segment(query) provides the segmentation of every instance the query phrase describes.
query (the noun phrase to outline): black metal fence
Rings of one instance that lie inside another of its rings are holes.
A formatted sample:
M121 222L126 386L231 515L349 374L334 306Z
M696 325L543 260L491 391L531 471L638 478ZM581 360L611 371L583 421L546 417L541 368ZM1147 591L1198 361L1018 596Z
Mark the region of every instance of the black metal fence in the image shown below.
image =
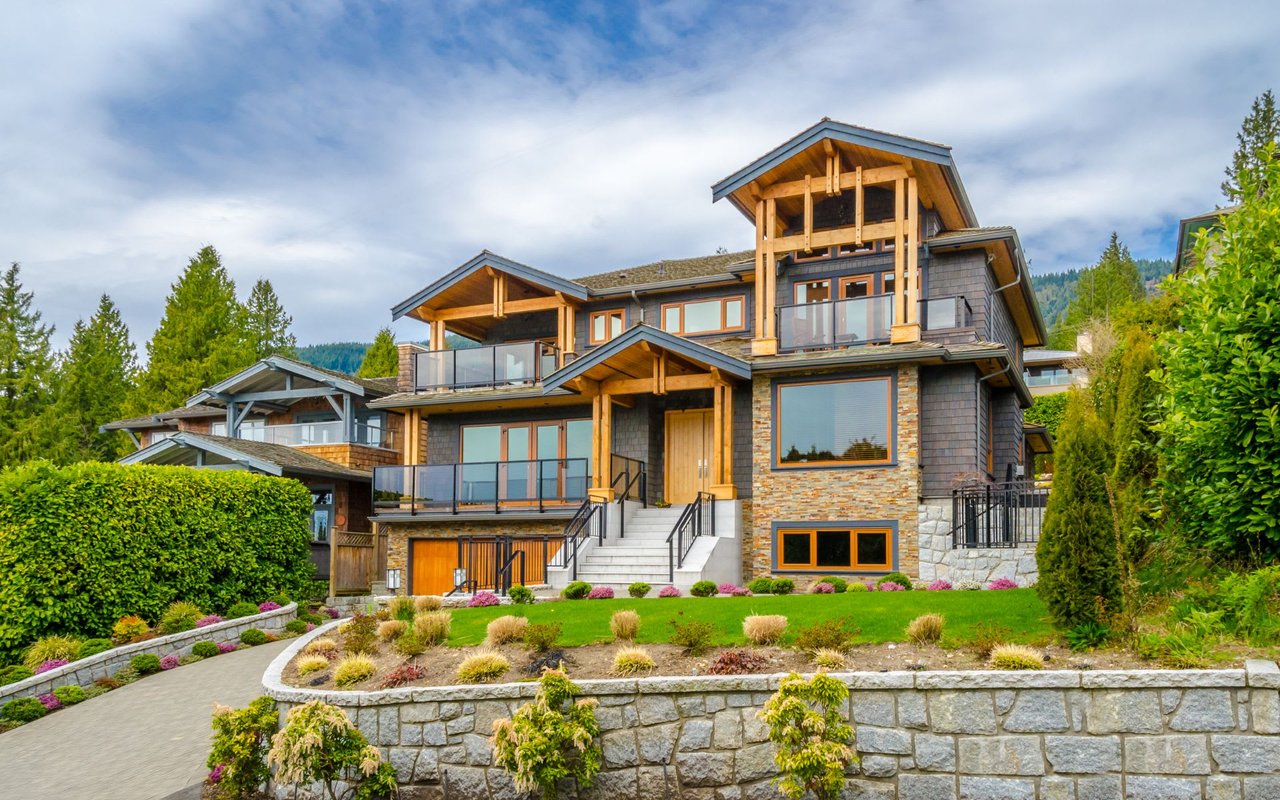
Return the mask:
M1032 544L1038 541L1050 489L1028 479L1008 482L969 486L953 490L952 527L952 548L1001 548Z

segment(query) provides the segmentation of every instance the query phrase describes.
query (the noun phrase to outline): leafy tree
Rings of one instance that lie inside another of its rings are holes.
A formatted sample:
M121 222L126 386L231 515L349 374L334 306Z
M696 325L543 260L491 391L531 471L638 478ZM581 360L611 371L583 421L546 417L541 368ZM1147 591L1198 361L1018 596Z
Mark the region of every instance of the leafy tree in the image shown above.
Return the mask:
M391 328L383 328L378 332L373 343L365 353L357 375L365 378L388 377L397 375L399 367L398 360L398 352Z
M246 341L241 308L235 297L235 285L227 273L216 250L207 245L200 250L171 288L162 320L148 345L148 364L140 379L133 410L142 413L165 410L183 405L187 399L203 388L225 378L253 362L254 353Z
M1162 419L1158 426L1164 495L1173 518L1188 539L1227 556L1249 556L1263 563L1280 556L1280 530L1274 522L1280 515L1280 248L1280 168L1274 146L1267 148L1263 175L1240 172L1241 207L1223 218L1221 232L1207 234L1197 243L1198 266L1170 289L1181 300L1180 326L1162 336L1156 348L1165 365L1159 375ZM1213 253L1212 266L1203 266L1210 249Z
M32 309L33 293L25 291L19 277L20 266L13 262L0 281L0 467L8 466L36 456L39 438L35 433L53 399L54 358L50 343L53 327L42 324L40 311Z
M1035 397L1031 407L1024 412L1024 421L1031 424L1044 426L1050 437L1056 439L1062 419L1065 413L1068 396L1065 392L1052 394Z
M56 399L53 409L53 423L61 433L59 444L49 454L54 460L64 463L87 460L111 461L120 456L128 446L120 432L99 432L99 425L121 418L126 399L133 389L136 370L136 353L127 328L112 300L104 293L95 314L87 322L77 321L60 369Z
M297 358L297 339L290 331L292 317L286 313L269 280L260 278L254 285L244 310L244 329L255 359L260 359L273 355L280 355L290 358Z
M1069 303L1061 321L1055 327L1051 336L1051 347L1068 350L1074 348L1076 334L1083 330L1094 320L1109 319L1120 309L1142 298L1144 291L1138 267L1128 250L1119 240L1117 234L1113 232L1109 242L1097 263L1082 273L1075 286L1075 296Z
M1039 573L1038 591L1056 624L1064 629L1090 622L1105 623L1109 616L1121 610L1121 586L1115 535L1106 484L1112 465L1106 434L1085 393L1071 389L1056 451L1053 490L1050 494L1036 556Z
M1245 118L1237 135L1238 144L1230 165L1225 171L1227 179L1220 185L1224 196L1233 203L1240 203L1245 197L1242 175L1249 175L1256 194L1263 194L1268 187L1266 163L1275 157L1275 150L1267 147L1280 144L1280 115L1277 111L1272 90L1267 90L1253 101L1250 112Z

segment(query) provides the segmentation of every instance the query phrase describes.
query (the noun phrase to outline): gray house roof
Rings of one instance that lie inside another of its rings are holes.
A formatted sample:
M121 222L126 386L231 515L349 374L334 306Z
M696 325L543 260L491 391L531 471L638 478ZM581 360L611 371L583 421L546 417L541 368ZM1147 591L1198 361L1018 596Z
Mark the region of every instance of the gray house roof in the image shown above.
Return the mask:
M484 250L449 273L392 307L393 320L401 318L420 305L485 266L489 265L530 282L581 300L587 299L588 293L585 286L488 251Z
M182 465L192 466L193 454L201 452L211 456L214 464L233 465L270 475L298 475L371 481L371 472L348 468L291 447L269 443L187 432L180 432L119 459L119 463L131 464Z
M636 325L603 346L598 347L547 376L543 382L543 392L548 393L558 390L567 382L581 375L615 355L641 342L647 342L668 351L700 363L715 367L737 378L748 379L751 375L751 364L722 352L643 323Z
M203 390L188 400L189 407L219 403L224 396L266 389L277 384L276 380L280 375L288 374L320 386L328 387L360 397L380 397L395 391L395 379L365 379L318 367L274 354L239 372Z
M729 277L735 273L747 272L754 268L755 250L743 250L730 253L721 253L689 258L664 260L577 278L573 280L595 292L619 288L643 286L662 283L717 276Z

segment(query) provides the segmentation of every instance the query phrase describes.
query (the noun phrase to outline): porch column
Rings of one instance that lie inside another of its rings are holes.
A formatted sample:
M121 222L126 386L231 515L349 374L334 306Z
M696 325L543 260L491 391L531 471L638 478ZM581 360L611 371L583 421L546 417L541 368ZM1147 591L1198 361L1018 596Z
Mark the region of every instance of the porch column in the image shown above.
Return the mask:
M592 487L589 491L589 496L593 499L607 501L614 499L611 483L611 450L612 396L602 393L593 398L593 472Z
M343 427L343 442L348 444L356 442L355 432L355 416L353 407L352 396L344 392L343 397L342 417Z
M713 443L710 493L718 499L736 499L736 490L732 477L733 441L733 418L732 403L733 389L729 383L721 381L713 384Z
M890 332L890 341L895 344L920 341L920 327L917 316L918 312L917 271L918 267L917 236L914 229L918 225L916 209L918 202L918 191L915 177L908 176L896 178L894 185L894 232L894 273L895 277L894 322Z

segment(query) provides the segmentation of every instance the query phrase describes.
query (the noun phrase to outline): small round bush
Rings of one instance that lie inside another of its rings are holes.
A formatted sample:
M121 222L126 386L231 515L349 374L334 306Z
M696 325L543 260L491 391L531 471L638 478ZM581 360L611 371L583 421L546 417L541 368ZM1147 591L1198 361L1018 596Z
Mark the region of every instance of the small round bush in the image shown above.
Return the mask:
M330 664L329 660L323 656L315 655L304 655L299 657L295 664L298 675L307 675L316 672L327 670Z
M78 640L70 637L62 636L47 636L38 640L28 647L24 655L23 663L33 669L47 661L58 660L69 662L77 658L80 645Z
M614 599L614 592L612 588L607 586L602 586L600 587L594 587L588 594L586 599L590 600L609 599Z
M1041 670L1044 666L1043 655L1035 649L1021 645L1006 644L994 647L989 658L989 665L992 669L1007 670Z
M471 599L468 603L468 607L483 607L496 606L502 604L497 595L488 591L478 591Z
M86 640L80 644L77 653L77 659L83 659L106 651L112 648L113 644L109 639L101 638L95 638Z
M690 590L690 594L696 597L710 597L715 595L718 590L717 584L709 580L702 580L695 583Z
M279 609L289 605L293 601L286 594L278 593L268 598L268 602L274 603Z
M791 578L777 578L772 582L771 593L777 595L787 595L792 594L795 590L795 583Z
M819 579L822 582L832 585L835 593L844 593L847 589L848 583L844 578L836 576L826 576Z
M219 655L220 651L217 644L212 641L201 641L196 643L192 647L192 654L204 658L209 658Z
M337 686L346 687L366 680L374 675L377 667L371 658L363 654L345 656L336 666L334 674L334 682Z
M148 633L150 629L147 623L137 615L126 615L118 620L114 625L112 631L112 640L121 644L130 642Z
M645 649L637 647L625 647L618 650L615 654L612 665L613 674L624 677L651 671L656 668L656 662Z
M508 596L513 604L523 605L526 604L533 604L535 600L535 596L533 591L527 587L522 585L513 585L508 592Z
M464 683L485 683L501 677L511 668L508 659L497 653L487 652L478 652L464 660L457 668L455 676L458 681Z
M56 687L53 691L54 696L64 705L74 705L87 699L85 690L77 685L65 685L67 686Z
M289 633L300 634L304 633L308 631L308 623L300 619L295 619L290 621L284 626L284 630Z
M0 710L0 719L20 723L26 723L45 716L49 711L40 700L30 697L8 701Z
M846 593L853 593L866 592L870 591L869 587L866 584L859 581L855 581L848 584L846 588Z
M904 591L911 588L908 586L904 586L893 581L885 581L877 584L877 590L883 592L889 592Z
M736 584L725 582L717 585L717 591L719 594L732 596L741 590Z
M269 600L260 604L257 608L258 613L265 613L271 611L277 610L283 607L279 604L271 600Z
M982 588L981 584L975 581L969 580L962 580L957 583L955 587L957 590L966 591L976 591Z
M160 659L160 668L165 671L173 669L180 665L180 657L174 654L169 654Z
M811 594L835 594L836 592L835 587L831 584L822 581L812 584L809 590Z
M561 592L562 598L572 600L585 599L590 592L592 588L590 583L583 581L575 581L568 584Z
M1016 582L1007 578L998 578L990 583L987 588L990 590L1006 590L1019 588Z
M771 578L762 576L754 579L748 583L747 588L754 594L759 595L772 593L773 581Z
M952 583L944 579L936 579L928 585L928 591L946 591L954 589Z
M658 594L658 598L668 598L681 597L682 595L681 591L674 586L669 585L661 589Z
M426 651L428 645L418 634L414 627L410 627L393 642L393 647L397 652L406 657L413 657L421 654Z
M129 665L138 675L148 675L160 671L161 667L161 661L159 657L153 654L139 654L131 658Z
M270 639L264 631L256 628L251 628L242 632L239 637L241 643L251 646L256 646L268 643Z
M901 590L910 590L912 586L911 580L903 573L895 571L886 574L876 581L878 589L886 583L892 582L898 584Z
M0 668L0 685L4 685L26 679L31 677L35 674L32 669L23 665L11 665Z
M630 597L637 598L643 598L647 596L652 589L650 584L643 582L634 582L628 586L628 593Z
M194 629L197 621L205 615L195 604L184 601L176 601L165 610L157 624L157 631L163 635L168 635Z
M236 603L229 608L226 615L230 619L240 618L255 615L259 613L257 605L244 601Z
M64 706L59 699L53 693L47 693L45 694L38 695L37 699L43 704L48 711L58 710Z

